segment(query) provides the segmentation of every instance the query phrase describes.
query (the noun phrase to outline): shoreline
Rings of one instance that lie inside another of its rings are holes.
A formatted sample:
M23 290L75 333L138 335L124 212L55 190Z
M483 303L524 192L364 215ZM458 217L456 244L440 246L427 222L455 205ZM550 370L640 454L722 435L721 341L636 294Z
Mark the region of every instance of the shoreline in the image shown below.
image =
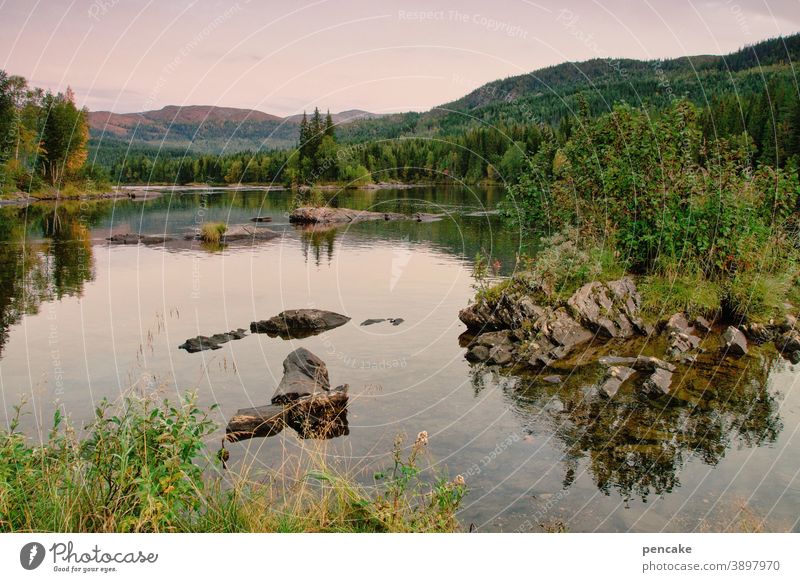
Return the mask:
M234 191L292 191L305 192L317 190L322 191L351 190L376 190L395 189L402 190L439 185L443 184L423 183L381 182L355 186L336 184L329 184L292 186L253 184L219 185L201 185L197 184L179 185L162 185L156 184L116 186L110 191L95 193L84 192L77 195L55 195L49 194L41 196L27 195L19 191L16 198L0 198L0 208L10 206L25 206L39 202L120 200L124 199L139 200L149 200L162 196L167 193L176 194L204 191L217 191L221 192Z

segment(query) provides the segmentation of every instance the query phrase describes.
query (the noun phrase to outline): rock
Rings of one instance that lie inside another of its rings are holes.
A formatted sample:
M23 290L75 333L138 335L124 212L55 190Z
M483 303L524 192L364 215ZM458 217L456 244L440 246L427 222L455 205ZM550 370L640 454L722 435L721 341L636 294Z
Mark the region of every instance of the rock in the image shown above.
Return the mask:
M250 330L254 333L266 333L272 337L278 336L284 339L303 338L315 335L340 326L348 322L350 318L333 312L314 309L298 309L285 311L276 316L269 319L250 323Z
M514 345L512 341L512 332L508 330L489 332L481 334L473 339L469 345L469 349L465 355L468 360L474 362L486 362L492 365L498 365L502 366L511 363L513 356Z
M412 215L412 219L418 222L435 222L440 220L447 215L445 214L436 214L417 212Z
M503 366L510 364L513 360L513 356L511 347L507 345L499 345L490 349L487 364Z
M554 384L558 384L562 382L562 376L558 375L549 375L542 378L543 381L549 383Z
M746 337L755 343L760 344L766 343L772 341L776 338L778 331L776 327L772 325L768 326L760 323L750 323L744 326L743 331Z
M244 329L239 328L226 333L215 334L210 337L199 335L194 338L187 339L184 343L179 346L179 349L184 349L190 353L195 353L200 351L220 349L222 344L232 340L236 340L244 338L247 334Z
M794 330L792 329L779 336L775 343L777 348L784 354L790 354L797 351L800 351L800 331Z
M475 332L510 329L518 329L526 322L534 322L551 311L535 304L529 296L515 294L502 294L498 300L491 305L484 301L475 303L459 311L459 318L467 327L470 331Z
M229 243L243 241L257 241L270 240L280 236L280 234L271 230L248 225L234 225L228 227L225 233L221 235L220 242L224 244ZM184 240L194 240L201 241L202 237L200 229L193 229L184 235Z
M643 383L641 387L642 393L650 397L656 397L669 394L673 373L663 368L656 368L653 372Z
M787 313L784 318L780 326L780 329L783 333L797 328L797 318L793 315Z
M587 342L593 338L594 334L586 329L571 317L563 308L559 308L546 316L539 319L534 325L538 330L556 345L571 348L579 344Z
M250 221L259 223L268 222L272 222L272 219L273 220L271 216L258 216L250 218Z
M639 315L639 308L641 300L632 278L626 277L619 280L606 283L595 282L589 283L580 288L568 299L567 304L576 320L581 324L589 329L611 338L626 338L631 336L636 332L648 334L649 330Z
M139 244L149 245L162 244L166 242L174 240L174 237L163 235L143 235L131 233L126 234L119 234L111 236L106 239L109 243L114 244L132 245Z
M489 348L485 346L481 345L475 345L466 352L465 357L468 361L473 362L483 362L489 359Z
M600 394L610 398L615 396L622 384L634 374L637 373L635 369L623 366L613 366L608 369L605 377L598 388Z
M347 417L348 385L345 384L337 387L326 394L317 394L297 399L285 407L286 424L292 428L303 438L319 438L328 439L349 434L349 427Z
M723 333L722 338L725 343L724 348L727 354L738 355L738 356L745 355L748 350L746 336L737 328L729 325Z
M388 221L395 220L409 220L409 217L403 214L365 211L354 210L345 208L319 207L302 207L296 209L290 214L289 219L290 223L303 224L342 224L366 221L384 220Z
M699 331L703 333L709 333L712 328L711 324L703 316L699 316L694 319L693 324L695 328Z
M800 361L800 351L793 351L795 352L791 352L788 356L789 359L792 364L797 365Z
M403 318L376 318L372 319L368 319L364 321L359 325L363 326L367 326L388 321L390 323L394 326L398 326L405 321Z
M331 390L325 363L306 349L300 347L287 356L283 363L284 375L269 405L256 408L239 410L230 420L226 432L226 440L235 441L258 436L271 436L280 432L285 425L295 429L302 438L331 438L349 433L347 418L348 386L342 385Z
M599 363L606 366L627 366L633 368L638 371L652 372L661 369L671 372L676 371L676 366L661 359L649 356L640 356L633 357L603 356L598 359Z
M690 326L688 321L684 313L676 313L670 317L666 325L666 329L667 333L677 333L690 334L693 330Z
M685 333L673 332L669 334L669 347L668 352L669 356L674 357L690 350L698 348L701 340L697 336Z
M284 374L271 400L271 404L285 404L304 397L315 396L330 390L330 383L326 365L322 360L304 348L298 348L287 356L283 363Z
M255 437L267 437L276 435L282 431L285 424L284 407L280 405L267 405L255 408L240 409L229 421L226 430L226 440L234 442Z

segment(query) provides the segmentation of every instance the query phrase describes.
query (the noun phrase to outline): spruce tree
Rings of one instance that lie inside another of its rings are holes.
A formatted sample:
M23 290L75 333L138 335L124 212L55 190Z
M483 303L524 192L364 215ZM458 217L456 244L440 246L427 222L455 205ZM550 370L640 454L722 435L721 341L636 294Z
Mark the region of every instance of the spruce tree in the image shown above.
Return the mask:
M324 135L329 136L335 139L335 131L334 126L331 115L328 109L325 121L325 126Z

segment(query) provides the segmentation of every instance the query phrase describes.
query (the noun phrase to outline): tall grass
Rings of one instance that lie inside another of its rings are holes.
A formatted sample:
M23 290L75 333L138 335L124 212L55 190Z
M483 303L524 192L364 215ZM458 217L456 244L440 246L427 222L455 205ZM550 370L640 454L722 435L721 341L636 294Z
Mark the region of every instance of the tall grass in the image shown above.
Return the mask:
M128 396L117 404L101 403L82 437L56 411L52 428L45 443L32 445L18 429L23 406L19 406L9 429L0 433L0 532L54 531L59 532L235 532L330 531L365 532L456 531L459 527L455 514L466 491L463 479L430 478L419 466L427 445L427 434L421 433L405 454L398 438L388 471L374 475L375 486L368 489L356 482L357 475L339 473L326 463L324 454L307 454L293 475L255 475L251 469L224 470L224 455L214 454L206 444L217 429L206 411L196 407L193 395L187 395L181 402L157 401L154 397Z
M203 242L213 244L219 244L223 235L224 235L227 230L226 224L219 222L215 223L205 223L201 226L200 233L200 237Z

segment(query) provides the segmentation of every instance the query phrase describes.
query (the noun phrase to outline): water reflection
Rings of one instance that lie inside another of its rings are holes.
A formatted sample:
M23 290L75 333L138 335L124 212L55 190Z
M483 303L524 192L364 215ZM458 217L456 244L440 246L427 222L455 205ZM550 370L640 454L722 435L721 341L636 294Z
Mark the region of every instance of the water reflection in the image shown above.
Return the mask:
M54 207L36 206L25 208L0 208L0 309L0 356L7 340L9 327L19 322L24 315L38 313L41 303L69 295L81 295L85 283L94 278L94 263L90 233L90 225L98 220L98 212L86 212L77 204Z
M607 495L616 491L626 503L636 497L645 502L653 495L663 495L680 486L680 472L691 455L710 465L717 465L732 446L757 447L775 442L783 427L776 398L770 391L768 377L785 363L771 347L761 347L751 358L719 360L717 356L709 353L690 368L679 369L678 387L669 398L654 400L639 397L632 388L623 389L612 399L601 396L595 386L604 373L598 364L573 369L564 384L552 385L538 376L493 378L480 365L472 369L473 385L477 395L489 382L498 383L527 432L553 434L563 451L563 488L571 487L582 470L588 471L598 489Z

